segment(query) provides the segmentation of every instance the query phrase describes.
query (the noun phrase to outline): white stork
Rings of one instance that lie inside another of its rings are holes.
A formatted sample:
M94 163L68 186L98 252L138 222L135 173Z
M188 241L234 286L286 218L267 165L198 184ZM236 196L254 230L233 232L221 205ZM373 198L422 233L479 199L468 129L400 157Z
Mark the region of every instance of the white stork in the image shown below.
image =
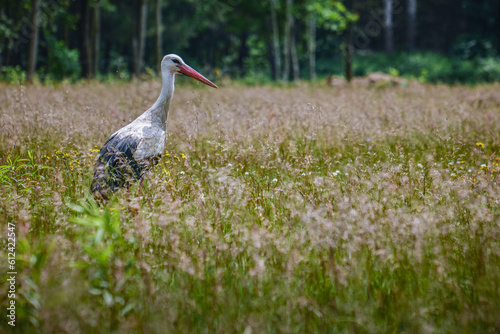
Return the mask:
M166 125L169 108L174 92L175 75L179 73L189 76L211 87L218 88L217 86L189 66L177 55L169 54L164 57L161 63L162 81L162 87L160 95L154 104L134 121L112 134L99 152L94 170L94 176L91 186L91 191L97 199L108 199L110 194L134 180L139 180L152 164L155 164L160 156L164 151L166 135Z

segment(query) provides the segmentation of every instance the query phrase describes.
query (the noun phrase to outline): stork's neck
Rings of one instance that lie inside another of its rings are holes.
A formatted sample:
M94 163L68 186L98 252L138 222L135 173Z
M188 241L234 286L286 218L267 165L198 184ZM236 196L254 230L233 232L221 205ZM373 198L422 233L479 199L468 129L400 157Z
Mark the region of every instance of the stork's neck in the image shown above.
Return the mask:
M164 70L166 71L162 71L162 87L161 92L158 98L151 108L146 111L141 117L148 118L151 122L156 123L162 127L162 128L166 128L166 124L167 120L170 103L172 99L174 93L175 73L168 70Z

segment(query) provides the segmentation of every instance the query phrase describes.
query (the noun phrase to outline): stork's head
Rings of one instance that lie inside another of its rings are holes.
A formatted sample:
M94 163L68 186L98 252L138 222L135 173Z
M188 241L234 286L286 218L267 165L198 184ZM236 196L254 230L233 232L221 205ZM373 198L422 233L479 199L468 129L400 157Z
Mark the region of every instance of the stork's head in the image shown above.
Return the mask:
M161 68L163 73L167 72L176 73L180 73L186 75L195 79L205 84L215 88L219 88L218 87L199 73L186 64L182 59L182 58L177 55L173 54L169 54L164 57L161 63Z

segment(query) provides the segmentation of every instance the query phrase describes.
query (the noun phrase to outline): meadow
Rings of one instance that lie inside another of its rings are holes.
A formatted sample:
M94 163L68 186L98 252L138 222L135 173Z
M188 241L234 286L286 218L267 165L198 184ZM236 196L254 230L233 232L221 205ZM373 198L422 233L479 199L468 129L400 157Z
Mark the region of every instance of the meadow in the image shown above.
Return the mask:
M2 316L0 332L34 333L499 333L500 323L500 85L453 86L412 83L391 87L329 87L318 84L299 84L289 87L249 87L223 84L219 91L188 82L177 86L169 116L167 149L160 162L145 178L143 184L118 192L113 200L100 208L88 194L96 154L109 135L138 116L157 99L160 82L100 83L91 81L72 84L22 86L1 84L0 91L0 210L2 254L6 254L9 226L16 232L16 328L7 325L7 281L0 281ZM9 271L6 255L0 262L2 277Z

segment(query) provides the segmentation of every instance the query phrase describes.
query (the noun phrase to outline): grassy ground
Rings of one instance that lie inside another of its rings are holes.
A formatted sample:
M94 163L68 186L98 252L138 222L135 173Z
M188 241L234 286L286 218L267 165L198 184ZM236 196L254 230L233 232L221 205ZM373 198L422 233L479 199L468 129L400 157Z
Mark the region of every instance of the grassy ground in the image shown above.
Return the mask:
M177 88L170 114L167 150L158 166L144 179L144 186L120 192L104 209L87 199L96 151L113 131L128 123L154 102L160 89L157 81L121 84L82 83L55 87L0 86L0 219L2 226L1 245L6 251L8 223L13 223L17 237L16 328L18 333L213 333L334 333L339 332L356 333L500 333L500 90L498 85L470 88L411 84L403 88L331 88L300 85L294 88L223 88L219 91L189 84ZM8 285L2 278L0 301L5 314ZM9 271L6 257L0 264L2 274ZM0 330L12 329L3 315Z

